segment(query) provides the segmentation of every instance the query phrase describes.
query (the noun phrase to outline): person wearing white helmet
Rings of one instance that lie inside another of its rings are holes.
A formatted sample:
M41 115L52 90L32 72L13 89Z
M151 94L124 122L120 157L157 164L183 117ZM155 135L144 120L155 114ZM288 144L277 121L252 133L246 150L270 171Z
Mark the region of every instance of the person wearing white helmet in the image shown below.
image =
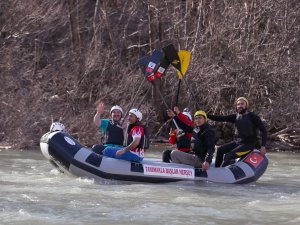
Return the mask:
M65 131L65 127L64 124L63 124L60 122L53 122L50 127L50 132L61 131Z
M99 130L101 130L105 138L104 144L98 144L93 146L92 149L95 153L102 154L103 149L104 149L108 146L122 147L123 146L124 138L124 134L122 124L123 126L122 119L123 115L123 111L121 107L117 105L114 105L110 110L110 117L109 119L105 119L101 118L105 110L105 106L103 102L99 102L96 107L97 112L96 113L93 119L94 124L96 125Z
M172 145L176 145L176 149L183 152L190 152L191 148L191 141L192 133L186 132L182 132L182 129L176 127L176 129L175 130L171 129L169 135L169 143ZM192 116L191 115L188 108L185 108L182 113L177 106L175 108L174 106L174 111L177 115L180 120L186 124L192 126L193 124ZM164 151L163 152L162 157L162 161L165 162L169 163L171 160L171 154L172 150L168 149Z
M144 156L144 146L145 132L144 128L141 123L142 117L143 117L141 111L137 109L132 109L129 111L128 120L127 136L126 143L126 147L108 147L104 149L103 153L104 155L109 157L131 161L139 162L143 160Z
M190 108L184 108L183 112L181 113L184 115L187 117L188 117L188 118L191 122L193 120L192 117L191 113L189 109ZM178 113L175 111L178 115L180 112L178 108Z

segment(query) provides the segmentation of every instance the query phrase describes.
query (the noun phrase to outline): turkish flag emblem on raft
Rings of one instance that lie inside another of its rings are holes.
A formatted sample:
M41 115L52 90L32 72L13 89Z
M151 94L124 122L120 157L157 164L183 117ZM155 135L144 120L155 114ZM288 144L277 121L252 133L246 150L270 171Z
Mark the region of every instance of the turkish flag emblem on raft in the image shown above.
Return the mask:
M261 154L254 152L250 154L249 154L244 161L253 166L256 168L258 167L263 160L263 156Z

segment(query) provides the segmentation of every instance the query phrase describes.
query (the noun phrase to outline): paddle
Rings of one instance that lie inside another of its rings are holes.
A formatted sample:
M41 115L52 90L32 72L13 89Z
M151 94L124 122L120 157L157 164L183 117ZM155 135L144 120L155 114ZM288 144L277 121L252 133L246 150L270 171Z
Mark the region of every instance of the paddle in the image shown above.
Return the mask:
M165 73L170 64L170 62L164 58L162 58L158 68L154 75L155 75L156 78L161 78ZM145 56L139 60L138 63L141 67L141 68L144 75L146 71L146 69L150 61L150 56ZM151 81L151 80L152 79L148 80Z
M186 74L188 67L190 63L191 52L190 52L186 50L180 50L178 53L181 63L181 71L178 71L179 83L180 85L180 78L182 78L186 85L189 91L195 102L196 107L198 107L197 99L196 98L194 94L194 92L192 92L188 83L184 76ZM178 100L178 97L177 98Z
M162 48L163 52L165 53L165 57L170 63L171 64L178 70L181 71L181 66L180 59L176 50L173 44L170 44Z
M164 57L165 57L164 52L163 52L159 50L155 49L151 55L149 59L149 62L145 70L144 75L149 81L155 80L155 74L159 68L160 65Z
M186 50L180 50L178 53L178 55L180 59L181 67L181 71L177 71L179 79L182 79L183 77L186 73L190 62L191 52L190 52Z
M191 53L189 51L185 50L180 50L178 53L178 55L180 59L181 66L181 70L177 70L177 73L179 78L177 91L175 105L179 105L178 104L180 89L181 81L187 70L189 65L190 59L190 57Z
M173 44L170 44L162 48L165 54L166 59L181 73L181 64L179 56ZM178 105L179 94L180 88L181 79L180 78L178 85L176 97L175 105Z
M144 66L146 69L143 71L146 78L147 76L148 81L152 83L156 78L152 79L153 74L150 74L150 71L154 73L155 77L159 78L163 76L165 73L170 64L171 64L176 68L178 68L181 72L181 68L180 59L173 45L172 44L163 48L164 53L165 54L160 54L163 53L163 52L156 50L152 53L151 57L144 57L140 60L139 61L140 65ZM170 108L168 105L159 88L156 88L156 89L166 108L168 109ZM178 125L174 119L172 119L176 127L179 132L181 131L182 135L185 133L180 129ZM159 65L157 70L155 72L155 67L150 63L152 62ZM188 66L185 66L185 70L186 72ZM152 78L148 79L149 75ZM174 49L176 54L174 56ZM146 67L145 65L147 65L147 68ZM169 57L166 56L168 55ZM185 62L187 61L186 59Z
M167 103L161 92L159 88L156 88L156 90L158 93L163 102L163 103L168 110L170 108ZM180 134L180 136L184 135L185 134L182 129L180 129L177 123L173 118L172 120L175 125L175 126ZM170 63L164 64L163 62L160 68L162 69L160 70L165 72ZM150 81L151 80L148 80L152 83L154 81L152 80ZM163 67L164 66L166 67Z
M153 82L156 78L160 78L166 71L170 63L169 61L165 59L165 55L164 52L158 50L154 50L154 51L149 59L149 62L146 69L144 74L147 78L149 82L153 84L155 82ZM169 108L166 102L159 89L160 88L156 88L156 89L160 96L163 101L164 105L168 108ZM142 60L143 64L148 59L146 58ZM154 75L154 79L153 77Z
M152 53L151 56L145 56L138 60L137 64L141 67L144 77L144 78L137 90L134 97L126 111L124 118L128 115L129 109L132 107L141 88L144 84L146 80L146 79L151 82L152 81L156 79L156 77L161 77L166 70L169 65L165 60L164 58L165 56L163 52L155 49Z
M137 64L141 67L142 73L145 74L146 70L147 67L150 61L150 56L146 56L142 57L142 58L138 60Z
M179 78L177 91L175 105L179 105L178 104L180 89L181 81L188 68L190 60L190 56L191 54L189 51L185 50L180 50L177 54L177 52L173 44L169 44L168 46L163 47L163 50L168 61L177 69Z
M161 62L158 69L155 73L155 77L160 78L164 75L166 71L170 64L170 62L164 58L161 60Z

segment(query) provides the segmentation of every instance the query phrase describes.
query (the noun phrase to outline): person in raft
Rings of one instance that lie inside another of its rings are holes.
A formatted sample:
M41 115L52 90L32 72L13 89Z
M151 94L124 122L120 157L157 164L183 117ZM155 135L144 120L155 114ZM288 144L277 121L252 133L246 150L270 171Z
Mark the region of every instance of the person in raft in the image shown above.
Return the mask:
M169 117L174 119L177 122L178 126L182 128L184 132L192 132L191 145L191 152L189 153L184 152L177 150L173 150L171 153L171 158L172 162L181 164L185 164L190 165L196 167L200 167L204 170L207 170L211 164L215 149L215 133L211 126L207 122L207 116L205 112L201 110L197 111L194 115L194 126L190 126L185 124L178 118L173 111L169 109L167 113Z
M191 139L192 133L185 133L179 126L179 129L174 129L176 130L171 129L169 135L169 143L173 145L175 145L176 143L177 150L184 152L190 152L191 148ZM180 120L186 124L192 126L193 122L192 117L188 108L186 108L181 112L178 107L174 107L174 111ZM171 154L172 150L168 149L162 152L162 161L165 162L170 163L171 159Z
M235 101L236 113L237 114L233 114L224 116L208 115L208 119L215 121L229 122L234 124L235 132L235 140L229 143L220 146L217 150L215 166L218 167L222 166L223 167L229 165L233 159L244 157L254 149L258 145L257 129L261 131L261 139L260 152L262 155L266 155L266 149L267 131L260 117L253 112L248 111L249 101L244 97L240 97Z
M132 109L129 111L128 120L128 127L126 132L127 136L126 143L126 147L107 147L103 150L103 154L108 157L120 159L130 161L140 162L143 160L144 156L144 143L145 133L144 128L141 123L142 117L142 112L137 109Z
M97 112L96 113L93 119L93 121L97 128L101 130L105 138L104 144L99 144L93 145L92 149L95 153L102 154L102 151L107 147L122 147L123 145L124 140L123 123L123 111L121 107L117 105L114 105L110 110L110 117L109 119L105 119L101 118L105 110L105 106L103 102L99 102L96 107Z

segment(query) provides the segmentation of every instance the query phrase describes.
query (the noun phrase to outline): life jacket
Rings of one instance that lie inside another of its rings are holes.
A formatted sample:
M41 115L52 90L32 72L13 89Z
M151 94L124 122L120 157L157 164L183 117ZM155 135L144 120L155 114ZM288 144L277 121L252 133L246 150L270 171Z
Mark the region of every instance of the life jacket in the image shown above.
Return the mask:
M123 129L120 123L119 122L115 122L111 120L109 120L108 126L106 130L105 137L106 135L106 144L123 145L124 140L124 136Z
M178 150L184 151L185 152L189 152L191 147L191 141L192 133L185 133L184 135L176 135L176 142ZM192 121L185 115L182 112L178 114L178 117L181 121L190 126L193 126L193 121ZM176 133L177 134L177 128L175 131Z
M129 126L128 124L127 133L127 139L125 143L124 142L124 146L128 146L133 140L133 138L131 134L130 134L133 127L138 126L142 127L144 129L144 133L141 137L140 141L137 147L136 148L144 149L145 141L145 130L143 126L141 125L134 124L130 124ZM149 143L148 146L149 148Z
M176 135L176 141L177 147L179 150L182 149L186 149L188 151L190 150L191 142L191 138L192 134L190 133L185 133L185 134L180 136ZM177 129L174 131L177 132Z
M253 114L254 113L250 112L249 113L241 115L239 114L237 114L234 128L235 130L235 137L243 143L246 144L251 145L256 144L258 140L257 137L257 129L252 119Z

